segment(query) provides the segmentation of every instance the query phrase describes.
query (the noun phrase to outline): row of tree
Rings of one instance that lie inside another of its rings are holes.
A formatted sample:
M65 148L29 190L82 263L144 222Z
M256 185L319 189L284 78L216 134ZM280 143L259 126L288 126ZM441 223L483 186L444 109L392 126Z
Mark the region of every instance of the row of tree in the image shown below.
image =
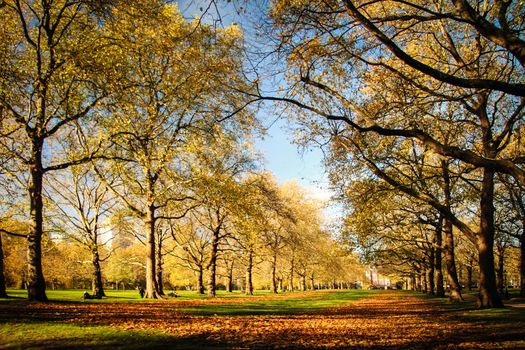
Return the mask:
M347 257L329 233L322 228L319 210L298 188L279 189L270 175L255 171L255 157L248 141L258 129L246 92L253 86L244 74L245 62L243 37L238 26L218 27L184 19L175 5L159 1L14 1L1 2L0 103L0 149L2 188L2 232L14 237L23 236L27 243L27 270L23 273L9 265L6 269L19 271L18 283L27 287L29 300L47 300L46 285L43 266L57 270L59 255L73 266L88 259L69 246L73 243L84 248L92 265L93 295L104 296L102 265L136 242L122 243L130 233L143 244L144 262L139 259L139 249L127 249L128 259L144 270L145 298L157 298L163 295L165 255L174 255L197 275L197 292L204 293L204 271L208 277L208 294L215 295L218 265L229 272L230 286L234 263L246 268L246 292L252 293L252 270L264 260L269 264L271 289L277 291L286 261L289 289L293 289L294 279L299 276L300 288L305 290L307 278L313 286L316 274L348 282L347 268L332 268L344 260L355 261L352 256ZM1 253L1 293L5 296L4 259ZM20 255L11 243L8 250L11 257Z
M281 53L286 59L288 88L283 89L284 96L257 95L253 100L270 99L285 101L302 124L311 141L329 143L327 165L350 214L347 227L352 236L366 248L374 247L377 252L391 255L388 260L437 274L437 293L442 294L441 264L443 256L453 299L460 299L456 270L455 239L469 240L475 248L479 275L479 302L481 307L499 307L503 305L497 290L495 266L501 276L503 260L495 264L494 251L508 245L519 246L521 250L521 285L525 277L525 249L523 193L525 174L523 167L523 119L525 115L525 78L524 3L512 1L477 1L457 0L433 2L423 1L310 1L282 0L272 6L273 30L278 36Z

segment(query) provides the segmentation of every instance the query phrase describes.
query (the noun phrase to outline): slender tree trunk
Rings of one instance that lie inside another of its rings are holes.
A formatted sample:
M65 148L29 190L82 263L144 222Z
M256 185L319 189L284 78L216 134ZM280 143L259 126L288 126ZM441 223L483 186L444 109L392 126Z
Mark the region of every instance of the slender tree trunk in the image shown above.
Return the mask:
M158 288L159 295L164 296L165 294L163 288L163 262L162 249L163 241L161 236L159 234L157 242L156 257L156 281Z
M231 293L233 290L233 270L235 262L235 261L236 260L232 259L231 263L226 262L227 268L227 277L226 288L226 292Z
M445 218L443 228L444 240L443 250L445 254L446 266L448 278L448 282L450 286L450 292L449 299L454 302L458 302L462 300L461 291L461 287L459 283L456 268L454 247L453 226L451 221L447 218ZM451 209L451 186L448 165L447 161L441 160L444 183L445 205L450 212Z
M30 227L28 236L27 257L28 266L27 275L28 300L47 301L48 299L45 292L46 286L42 268L42 251L43 221L43 201L42 194L44 173L42 163L42 156L43 140L37 138L33 138L32 143L32 163L30 166L30 182L29 186L30 208Z
M273 254L271 264L271 290L274 294L278 292L277 279L276 275L277 263L277 254L276 250Z
M470 291L472 290L473 282L473 257L469 257L467 261L467 267L466 265L467 274L467 278L468 290Z
M94 297L99 299L106 295L103 288L102 275L98 250L98 248L95 243L92 249L92 262L93 266L92 287L92 293Z
M497 290L500 295L504 295L504 257L505 249L502 245L498 244L497 243L496 255L497 259L496 280L496 282Z
M144 298L160 298L156 277L156 257L155 230L155 226L156 222L155 213L155 208L154 204L150 204L146 214L145 225L147 237L146 238L146 288Z
M522 232L520 238L520 297L525 297L525 232ZM525 225L525 218L522 222L522 225ZM525 231L525 226L523 226L523 230Z
M450 292L449 299L454 302L458 302L463 300L461 293L461 287L459 283L457 273L455 260L454 243L452 228L452 223L447 219L445 219L443 232L445 237L444 251L445 253L446 267L448 279L448 282L450 286Z
M208 265L209 276L208 279L208 296L216 296L216 277L217 259L219 242L220 226L214 230L213 235L210 253L210 257Z
M248 259L246 269L246 279L245 294L248 295L253 295L252 271L253 267L253 250L250 250L248 254Z
M197 279L197 293L202 295L203 293L204 295L204 287L203 280L204 270L202 265L199 265L199 267Z
M495 229L494 226L494 208L493 204L494 196L494 171L487 169L483 169L483 176L480 209L481 220L479 233L477 237L477 243L479 266L480 271L479 276L479 298L478 303L480 308L484 308L503 307L503 304L497 292L494 265L494 254L493 250Z
M424 293L428 293L428 285L426 269L423 269L422 267L422 274L421 272L422 280L422 290Z
M315 290L316 288L315 289L314 278L314 273L313 271L310 277L311 289L311 290Z
M293 288L294 288L293 284L294 276L294 258L293 256L290 262L290 266L289 283L289 291L292 292L293 292Z
M436 292L436 296L442 298L445 296L444 281L442 269L442 248L443 244L442 239L442 234L444 217L440 213L438 224L435 231L435 240L436 244L435 255L435 270Z
M4 271L4 258L2 242L2 235L0 232L0 298L6 298L8 297L6 289L6 281Z
M429 265L427 278L428 284L429 293L434 295L435 293L435 242L435 238L434 241L430 248L429 261Z

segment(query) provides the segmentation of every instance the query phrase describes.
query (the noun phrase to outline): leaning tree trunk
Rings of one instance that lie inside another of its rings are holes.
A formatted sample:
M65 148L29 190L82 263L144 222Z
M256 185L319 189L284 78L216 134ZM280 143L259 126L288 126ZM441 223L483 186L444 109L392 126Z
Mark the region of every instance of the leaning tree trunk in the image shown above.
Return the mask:
M6 298L8 297L6 289L6 283L4 271L4 259L2 243L2 235L0 232L0 298Z
M253 260L253 250L250 250L248 255L248 259L246 269L246 279L245 294L248 295L253 295L253 284L252 280Z
M32 139L32 163L30 166L30 182L28 191L30 199L30 225L28 237L27 256L28 269L27 270L27 281L28 299L38 301L48 301L45 291L46 287L42 266L42 249L43 223L43 200L42 195L44 170L42 164L42 155L43 141L39 139Z
M216 296L216 276L217 260L219 241L220 227L217 227L214 231L212 241L208 266L209 277L208 278L208 296Z
M480 228L477 238L477 243L479 266L479 297L478 304L480 308L486 308L503 307L503 304L497 292L495 275L494 260L494 253L493 249L495 229L494 224L494 207L493 203L494 199L494 171L487 169L483 169L483 176L480 207L480 213L481 217Z
M435 253L435 272L436 296L442 298L445 296L444 282L442 268L442 234L444 217L440 213L438 224L435 231L435 248L436 246Z
M95 242L95 245L92 250L92 262L93 266L92 285L92 293L94 297L99 299L106 295L103 288L102 275L100 263L100 259L98 249Z

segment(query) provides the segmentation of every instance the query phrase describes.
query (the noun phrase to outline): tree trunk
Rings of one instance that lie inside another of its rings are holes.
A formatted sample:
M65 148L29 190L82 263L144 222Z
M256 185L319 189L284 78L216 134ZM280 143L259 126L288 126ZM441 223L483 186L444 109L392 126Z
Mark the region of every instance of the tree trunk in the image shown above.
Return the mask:
M503 304L497 292L494 265L494 254L493 250L495 229L494 226L494 208L493 204L494 196L494 171L487 169L483 169L483 176L480 207L481 220L479 233L477 237L477 245L480 271L479 276L479 297L478 304L480 308L486 308L503 307Z
M27 273L27 279L28 299L36 301L47 301L48 299L45 292L46 286L42 268L42 251L43 221L43 200L42 196L43 180L44 173L42 163L42 154L43 140L37 139L32 139L32 163L30 166L30 182L29 186L30 208L30 227L28 236L27 259L28 266Z
M277 263L277 254L278 253L274 252L271 263L271 290L274 294L278 292L277 279L276 275Z
M298 275L300 276L300 291L306 291L306 276L307 275L303 274Z
M428 287L428 283L426 269L423 269L422 267L422 274L421 272L422 278L422 290L424 293L428 293L429 292Z
M95 242L95 246L92 249L92 262L93 266L92 287L92 293L95 298L99 299L106 295L103 288L102 275L100 264L100 260L98 250Z
M290 263L291 264L290 266L289 283L289 287L288 287L290 292L293 292L293 288L294 288L293 284L294 274L294 259L292 256L292 259Z
M197 282L197 293L202 295L204 292L203 275L204 275L203 266L201 265L199 265L198 275Z
M496 280L496 282L497 290L500 295L504 295L504 256L505 250L503 246L499 244L497 244L497 251L496 255L497 259Z
M159 298L160 294L158 288L156 277L156 257L155 250L156 252L155 235L155 226L156 222L155 213L155 208L153 204L150 204L146 214L145 225L147 237L146 238L146 288L144 298Z
M447 273L448 277L448 282L450 286L450 292L449 299L454 302L458 302L462 300L461 291L461 287L459 283L456 269L454 247L453 226L451 221L447 218L444 218L443 233L445 239L443 249L445 256ZM449 170L447 161L441 160L444 183L443 189L445 197L445 205L450 212L451 210L451 188Z
M232 259L231 263L226 262L227 268L227 277L226 288L226 292L231 293L233 290L233 270L235 262L236 261Z
M434 295L435 293L435 243L435 239L433 243L434 244L430 247L429 262L429 267L427 271L427 277L429 293Z
M214 231L212 241L210 253L210 257L208 265L209 276L208 279L208 296L216 296L216 275L217 261L218 249L219 241L220 227L217 227Z
M435 231L435 240L436 244L435 253L435 266L436 296L442 298L445 296L444 282L442 270L442 234L444 217L440 213L438 224Z
M246 277L245 294L248 295L253 295L252 271L253 267L253 252L254 251L250 250L248 255L248 259L246 269Z
M524 231L521 235L520 240L520 297L524 298L525 296L525 233ZM525 221L524 219L523 225L525 225ZM523 226L523 230L525 230L525 226Z
M316 288L315 289L314 278L314 274L313 271L310 277L311 289L311 290L315 290Z
M162 238L160 235L158 237L156 253L156 281L158 288L159 295L164 296L165 294L163 288L163 266L162 247L163 243Z
M466 265L467 274L467 278L468 290L470 291L472 290L473 282L473 257L469 257L467 261L467 267Z
M0 298L6 298L8 297L6 289L6 283L4 271L4 257L2 243L2 235L0 232Z
M461 287L458 280L456 265L455 261L454 242L453 234L452 229L452 224L449 219L445 219L444 224L443 231L445 238L445 242L443 251L445 252L446 267L448 279L448 282L450 286L450 292L449 299L454 302L458 302L463 300L461 293Z

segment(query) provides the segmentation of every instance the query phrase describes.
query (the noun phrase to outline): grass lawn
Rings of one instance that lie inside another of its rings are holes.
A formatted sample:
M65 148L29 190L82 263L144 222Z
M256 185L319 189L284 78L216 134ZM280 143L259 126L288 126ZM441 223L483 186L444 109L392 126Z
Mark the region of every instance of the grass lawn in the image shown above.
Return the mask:
M163 300L142 300L136 291L107 291L108 297L101 300L81 300L82 290L48 291L49 304L25 301L25 292L9 290L10 298L0 300L0 349L145 349L158 348L175 349L256 348L409 348L413 349L448 348L525 348L525 310L516 308L493 310L475 310L472 298L458 304L451 304L445 299L432 298L416 292L365 290L298 292L274 295L266 291L257 291L254 296L245 296L239 292L231 293L220 292L216 298L198 295L194 292L178 292L182 297Z

